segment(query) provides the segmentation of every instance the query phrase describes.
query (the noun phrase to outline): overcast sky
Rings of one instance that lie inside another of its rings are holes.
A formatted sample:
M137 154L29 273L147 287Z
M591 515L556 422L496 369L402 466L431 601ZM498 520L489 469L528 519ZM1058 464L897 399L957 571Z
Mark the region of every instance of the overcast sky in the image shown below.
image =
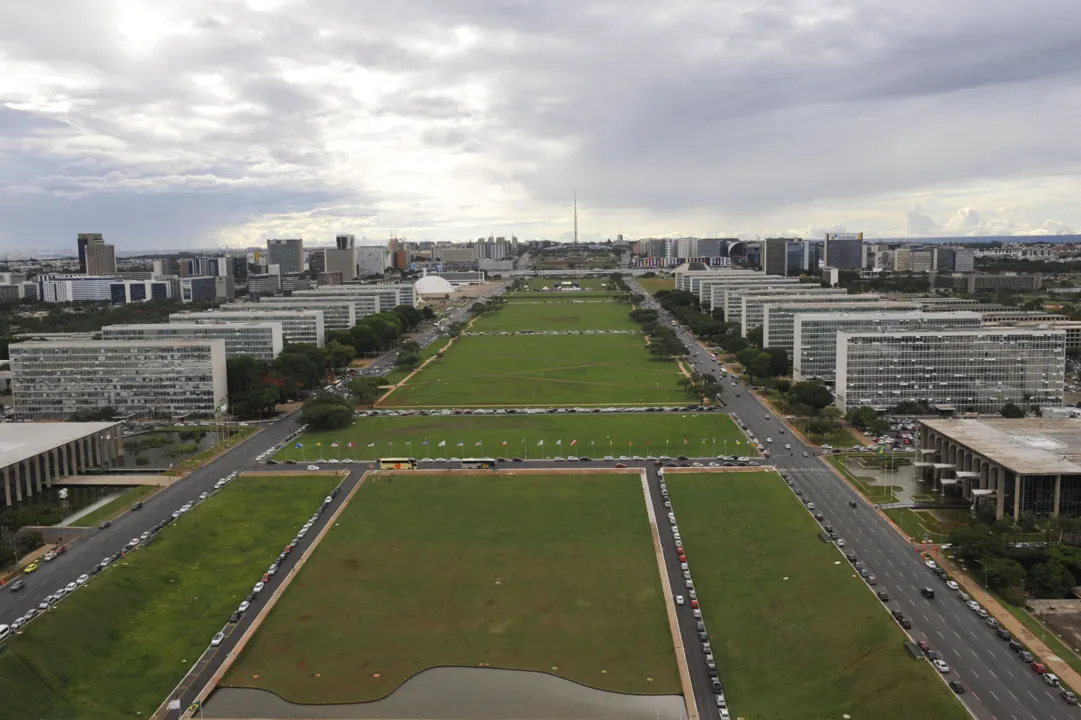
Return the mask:
M329 242L338 231L383 241L393 231L412 239L463 240L489 234L570 239L573 190L577 188L581 237L797 233L811 237L829 230L864 231L872 236L1081 232L1081 2L1074 0L449 0L15 0L0 3L0 251L73 248L77 232L101 232L121 250L256 244L269 236L301 236L311 243Z

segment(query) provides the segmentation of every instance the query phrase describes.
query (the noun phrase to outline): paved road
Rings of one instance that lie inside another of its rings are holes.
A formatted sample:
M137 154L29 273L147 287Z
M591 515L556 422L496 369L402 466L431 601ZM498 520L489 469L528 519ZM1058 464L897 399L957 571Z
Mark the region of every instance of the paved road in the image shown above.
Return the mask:
M1064 704L1056 688L1048 687L980 618L969 610L924 564L922 557L852 488L812 454L818 449L804 444L790 433L783 435L793 448L789 453L774 443L770 462L788 474L847 543L845 550L853 550L879 582L875 590L885 589L890 597L883 610L900 609L914 624L910 633L915 640L926 640L941 653L951 669L946 679L960 679L967 690L961 699L978 720L1058 720L1081 717L1081 710ZM779 438L780 422L745 387L739 398L732 392L726 392L727 411L740 417L758 438ZM679 327L679 336L692 353L691 360L701 371L721 376L721 368L683 327ZM926 600L919 591L924 586L935 589L935 600ZM654 306L667 321L672 319L658 306ZM856 501L857 508L851 508L848 501ZM631 281L636 292L644 292ZM802 452L813 453L804 459Z

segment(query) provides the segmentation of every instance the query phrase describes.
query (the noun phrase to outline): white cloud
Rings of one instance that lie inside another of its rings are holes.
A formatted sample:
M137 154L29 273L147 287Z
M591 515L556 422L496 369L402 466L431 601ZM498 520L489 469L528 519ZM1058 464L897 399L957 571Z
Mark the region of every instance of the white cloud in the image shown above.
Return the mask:
M1081 5L1050 0L888 3L884 0L783 0L751 7L738 0L684 0L660 5L646 0L561 1L432 0L358 6L345 0L118 0L58 0L48 3L5 3L0 13L0 250L20 247L31 237L44 247L71 247L77 231L101 231L122 247L170 247L258 241L263 234L296 233L321 241L342 230L378 239L393 230L415 238L463 239L493 232L564 239L570 231L570 195L578 189L584 238L660 234L771 234L784 227L809 237L837 229L862 230L871 236L1064 232L1081 225L1077 195L1081 150L1073 121L1081 105ZM176 221L153 224L147 208Z

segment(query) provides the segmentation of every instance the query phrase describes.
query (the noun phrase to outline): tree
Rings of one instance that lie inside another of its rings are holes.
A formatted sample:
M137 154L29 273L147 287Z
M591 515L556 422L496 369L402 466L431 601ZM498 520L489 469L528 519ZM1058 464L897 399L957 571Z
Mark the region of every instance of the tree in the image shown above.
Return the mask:
M789 361L787 349L773 347L771 348L766 348L765 352L770 355L770 372L772 377L778 377L787 375L789 371Z
M421 311L424 319L430 320L435 318L435 313L434 309L430 306L425 305Z
M229 397L233 398L248 392L265 377L268 369L266 363L245 354L226 359L227 386Z
M353 341L352 343L355 350L358 354L366 354L378 351L380 347L380 340L372 328L366 325L357 324L349 331Z
M805 381L795 383L789 393L789 402L793 404L803 404L809 406L817 411L833 403L832 393L823 385L815 382Z
M846 416L847 421L856 428L867 428L878 416L876 411L871 406L858 406L849 411Z
M424 318L422 312L412 305L406 305L404 304L393 307L392 312L400 317L404 329L411 329L417 327Z
M350 344L344 344L335 340L326 345L324 350L327 365L332 368L339 369L348 366L353 359L355 354L355 348Z
M1023 566L1016 560L1005 558L989 558L982 563L986 576L988 584L992 589L1001 590L1007 588L1020 588L1024 583L1026 574Z
M294 382L297 387L308 388L313 388L319 385L322 375L319 369L306 354L297 352L287 351L282 353L272 361L271 368L276 375Z
M353 417L353 410L349 402L333 394L326 393L318 395L306 404L301 412L303 421L318 430L329 430L342 429L349 426Z
M747 336L746 336L748 343L758 348L762 348L764 339L763 338L763 326L759 326L747 332Z
M1055 558L1044 563L1040 563L1032 567L1029 573L1029 588L1035 597L1049 599L1066 597L1071 588L1076 584L1076 580L1067 568Z
M1001 416L1007 418L1023 418L1027 415L1024 410L1012 402L1007 402L1000 411Z

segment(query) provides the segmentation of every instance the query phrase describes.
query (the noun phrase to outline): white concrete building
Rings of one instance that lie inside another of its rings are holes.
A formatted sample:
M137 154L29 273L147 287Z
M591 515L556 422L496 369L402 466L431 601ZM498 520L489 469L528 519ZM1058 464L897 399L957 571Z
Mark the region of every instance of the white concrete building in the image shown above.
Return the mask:
M810 301L800 300L766 304L763 308L763 347L769 348L778 347L787 350L790 358L794 356L794 314L827 313L835 312L858 313L897 312L920 310L920 305L914 302L897 302L880 300L877 295L851 295L849 296L829 296L817 297Z
M836 378L835 404L843 411L865 405L885 411L903 401L925 401L938 408L965 413L997 413L1008 401L1023 406L1062 406L1065 372L1065 331L992 327L969 329L889 333L837 333Z
M376 299L376 312L388 311L399 305L415 305L417 300L413 284L409 283L381 284L358 284L331 286L308 290L302 290L294 292L294 297L370 297Z
M740 301L740 320L744 337L750 331L763 326L765 308L773 304L790 301L793 297L829 301L846 301L853 296L843 292L836 292L836 289L810 288L804 285L783 287L779 293L771 293L759 294L752 292L743 294ZM880 300L878 295L867 295L873 300Z
M227 393L225 340L194 340L45 342L18 343L10 346L13 403L18 420L65 420L80 412L92 412L104 407L112 407L118 416L176 418L189 415L210 416L227 409Z
M960 311L956 312L926 313L916 311L851 313L847 311L817 313L799 313L794 316L793 380L798 381L816 378L829 383L833 383L836 367L837 337L838 332L861 333L889 333L981 327L982 321L979 313Z
M735 288L724 291L724 309L725 321L743 324L741 331L745 337L748 329L743 322L744 297L768 297L775 300L782 301L792 298L810 298L832 295L848 295L846 290L839 288L824 288L811 284L769 287L765 286L748 288Z
M254 303L250 308L232 308L211 311L174 313L169 316L169 324L208 323L229 323L274 322L281 323L284 343L302 343L325 347L325 330L323 312L319 310L299 310L272 308L259 309Z
M221 339L225 341L226 359L244 355L270 362L283 350L283 331L281 322L238 322L218 324L204 323L165 323L104 326L101 331L102 339L109 341L146 341L170 339L192 340L207 339Z
M0 498L6 507L53 487L54 481L111 466L124 455L122 424L117 422L36 422L32 423L8 423L3 426L3 440L0 444Z
M256 303L233 303L227 308L274 310L319 310L323 312L324 331L351 329L362 316L358 315L355 304L346 298L322 297L302 297L295 295L288 297L263 297Z

